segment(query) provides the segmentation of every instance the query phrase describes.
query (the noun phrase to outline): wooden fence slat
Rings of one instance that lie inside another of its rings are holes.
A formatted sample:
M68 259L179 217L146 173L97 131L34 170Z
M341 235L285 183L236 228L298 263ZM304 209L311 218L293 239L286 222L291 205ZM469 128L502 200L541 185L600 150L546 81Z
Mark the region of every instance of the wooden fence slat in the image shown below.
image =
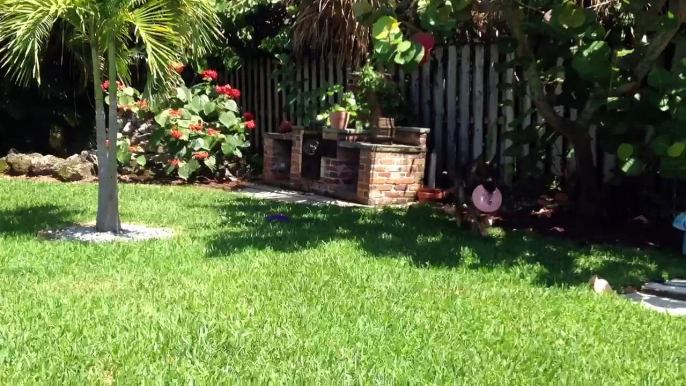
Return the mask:
M565 175L569 175L574 172L576 165L575 156L573 151L568 157L569 149L569 144L564 152L563 156L565 160ZM569 117L572 121L576 121L578 113L576 109L570 109L569 113Z
M546 167L544 162L550 162L548 161L550 160L546 159L543 161L539 160L537 161L537 165L536 165L540 172L542 173L544 172ZM542 115L538 114L536 114L536 122L538 126L544 125L545 124L545 120L543 119ZM545 132L544 130L538 132L545 136Z
M295 118L296 125L300 126L303 124L302 119L300 115L296 113L301 107L302 102L301 99L298 99L295 106L291 108L291 112L293 115L294 120ZM296 82L298 85L302 85L302 71L303 67L302 63L299 59L296 65ZM307 85L303 85L303 91L307 91Z
M501 156L503 181L507 184L511 183L513 179L514 169L514 161L512 157L506 157L504 153L512 145L512 141L508 139L504 139L501 143ZM511 101L503 108L504 122L503 133L514 130L511 126L511 124L514 119L514 97L512 87L503 92L503 101ZM513 84L514 82L514 69L510 68L505 71L504 83ZM508 62L514 59L514 54L507 54L507 60Z
M267 101L267 128L266 132L270 132L275 131L274 123L273 121L275 117L274 111L273 97L273 87L271 79L271 65L272 63L270 59L267 59L266 64L266 73Z
M245 85L245 65L244 65L239 68L239 72L238 76L239 80L238 85L238 89L243 93L241 97L240 99L239 97L239 106L241 107L241 111L245 111L245 105L246 95L244 94L247 90L246 86Z
M487 156L489 160L494 159L497 153L498 147L498 113L499 91L497 87L499 80L499 73L495 71L495 66L499 60L499 52L497 43L490 45L490 59L488 85L489 89L488 112L488 130L487 137L490 141L487 145Z
M462 47L460 63L461 69L459 81L459 113L460 125L458 143L459 152L458 157L460 166L466 165L469 161L470 157L469 153L470 135L469 129L470 119L470 113L469 109L471 81L470 76L471 53L469 44Z
M435 74L433 87L434 117L434 137L435 141L434 148L436 151L436 157L437 173L441 174L445 170L444 166L445 154L445 143L443 139L443 119L444 115L443 104L443 99L445 94L443 72L443 65L442 61L443 57L443 47L437 47L435 51L435 56L437 60L437 70Z
M302 73L303 72L302 78L304 91L307 92L311 91L310 84L310 68L309 64L310 64L309 60L305 60L303 63ZM304 113L303 119L309 118L311 120L309 112L311 105L311 100L303 101Z
M528 87L527 91L523 98L522 107L522 112L527 112L532 106L532 101L530 97ZM532 118L531 114L526 114L528 115L524 118L523 125L523 129L528 129L532 122ZM526 143L523 147L522 154L523 156L527 156L530 151L530 145Z
M346 86L344 71L344 67L340 65L336 65L336 75L337 73L336 83L342 84L342 85ZM335 94L334 99L335 103L341 103L342 99L342 92L341 94L340 92Z
M590 128L589 133L591 137L591 148L593 155L593 157L594 165L598 166L597 145L598 147L597 140L597 126L595 125L591 125Z
M412 96L411 98L413 109L413 113L416 119L420 119L420 99L419 76L419 70L414 70L411 75L411 92Z
M398 73L398 84L403 100L407 101L408 99L406 87L405 76L404 72L402 68L399 68Z
M457 156L456 138L457 122L457 91L458 83L457 70L458 66L457 47L451 45L448 49L448 56L446 89L447 97L446 109L447 117L447 166L451 178L455 178L456 174Z
M311 67L310 82L312 91L318 90L320 84L318 83L317 74L317 64L316 60L311 62ZM318 99L313 99L313 103L312 110L315 115L311 118L316 120L316 116L321 112L321 101Z
M328 75L327 82L331 84L335 84L336 83L334 77L334 66L332 61L329 61L328 66ZM331 95L328 98L329 104L332 105L334 104L334 97L335 96Z
M564 140L560 135L552 145L551 154L551 172L557 176L561 176L562 170L562 163ZM565 112L564 106L556 106L555 110L559 116L564 116ZM559 83L555 91L556 94L560 94L562 91L561 85ZM562 66L563 62L563 58L559 58L557 62L557 66Z
M421 67L421 78L422 112L422 124L426 127L431 127L430 104L431 100L430 84L431 74L431 65L426 65Z
M261 89L260 84L260 76L262 67L260 61L255 62L253 77L254 81L254 87L251 89L253 93L253 108L249 111L256 115L256 119L261 119L255 114L258 114L258 110L260 110ZM254 130L255 141L261 148L261 131L260 122L257 122L258 129Z
M474 47L475 51L473 81L473 120L474 124L473 131L473 159L478 158L483 152L483 135L484 89L484 78L483 74L484 62L484 45L478 45Z
M614 154L605 152L603 156L604 157L603 162L603 181L606 182L610 180L614 177L614 171L616 167L616 155Z

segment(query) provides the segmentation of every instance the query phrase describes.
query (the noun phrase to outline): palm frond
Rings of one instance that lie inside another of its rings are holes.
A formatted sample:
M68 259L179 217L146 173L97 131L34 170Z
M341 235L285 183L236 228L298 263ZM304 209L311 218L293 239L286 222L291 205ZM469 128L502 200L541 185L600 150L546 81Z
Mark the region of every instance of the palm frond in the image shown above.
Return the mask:
M0 51L0 66L6 68L12 79L27 86L31 79L36 79L40 84L40 62L50 36L51 31L60 14L64 9L64 2L57 0L5 0L0 3L0 40L5 41L5 45Z

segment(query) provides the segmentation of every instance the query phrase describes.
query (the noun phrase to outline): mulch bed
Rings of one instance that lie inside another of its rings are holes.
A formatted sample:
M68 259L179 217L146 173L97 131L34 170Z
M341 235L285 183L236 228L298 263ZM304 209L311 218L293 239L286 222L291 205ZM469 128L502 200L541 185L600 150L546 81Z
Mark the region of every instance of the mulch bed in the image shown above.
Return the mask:
M581 218L568 211L555 212L549 217L533 215L531 210L521 210L511 213L501 214L494 219L494 225L504 229L533 232L542 235L579 241L589 244L605 244L665 250L672 252L681 253L682 243L684 233L672 227L669 219L658 221L638 217L630 218Z

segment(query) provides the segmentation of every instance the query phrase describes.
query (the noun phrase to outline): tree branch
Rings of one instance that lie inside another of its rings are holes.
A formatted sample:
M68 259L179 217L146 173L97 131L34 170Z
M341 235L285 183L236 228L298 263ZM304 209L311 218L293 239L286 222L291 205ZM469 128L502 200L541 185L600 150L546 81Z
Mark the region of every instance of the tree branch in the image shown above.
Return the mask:
M503 13L514 36L518 40L517 51L517 56L521 58L526 57L531 58L524 67L524 78L528 83L531 94L532 101L536 107L539 113L551 127L567 138L571 138L573 125L572 122L558 115L547 99L543 84L540 78L540 74L535 61L528 37L524 31L523 24L523 16L521 10L517 8L517 5L510 3L503 8Z

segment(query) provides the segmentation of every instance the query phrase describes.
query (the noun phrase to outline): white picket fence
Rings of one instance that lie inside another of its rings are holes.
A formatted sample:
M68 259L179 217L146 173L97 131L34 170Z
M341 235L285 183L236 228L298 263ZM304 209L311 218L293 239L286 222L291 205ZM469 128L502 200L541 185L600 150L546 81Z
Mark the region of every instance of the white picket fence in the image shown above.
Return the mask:
M495 71L495 65L512 59L512 54L499 54L497 45L470 44L462 46L436 47L430 64L408 74L397 68L389 68L412 112L417 125L432 128L429 149L436 159L435 179L441 183L451 162L463 164L486 152L488 157L494 157L500 168L500 178L507 183L517 180L517 159L503 156L511 142L503 137L504 132L528 127L532 122L544 123L537 112L528 117L520 127L510 127L518 114L533 106L529 95L515 95L511 89L502 91L497 88L499 83L512 83L516 73L511 69L501 72ZM255 115L258 126L253 139L255 146L261 147L263 133L276 131L282 120L290 120L297 124L301 123L291 109L284 108L285 95L278 91L277 82L270 76L279 64L268 58L247 60L240 69L222 75L222 80L242 90L241 107ZM325 82L347 85L349 70L330 64L321 58L297 62L297 80L304 82L304 91L316 89ZM545 163L540 166L548 173L561 177L574 166L573 155L568 159L568 145L560 138L547 149ZM611 178L616 166L615 156L594 145L597 169L604 179ZM562 107L557 107L558 113L575 119L576 111L567 111ZM328 103L339 102L340 94L329 98ZM502 105L504 100L513 100L512 104Z

